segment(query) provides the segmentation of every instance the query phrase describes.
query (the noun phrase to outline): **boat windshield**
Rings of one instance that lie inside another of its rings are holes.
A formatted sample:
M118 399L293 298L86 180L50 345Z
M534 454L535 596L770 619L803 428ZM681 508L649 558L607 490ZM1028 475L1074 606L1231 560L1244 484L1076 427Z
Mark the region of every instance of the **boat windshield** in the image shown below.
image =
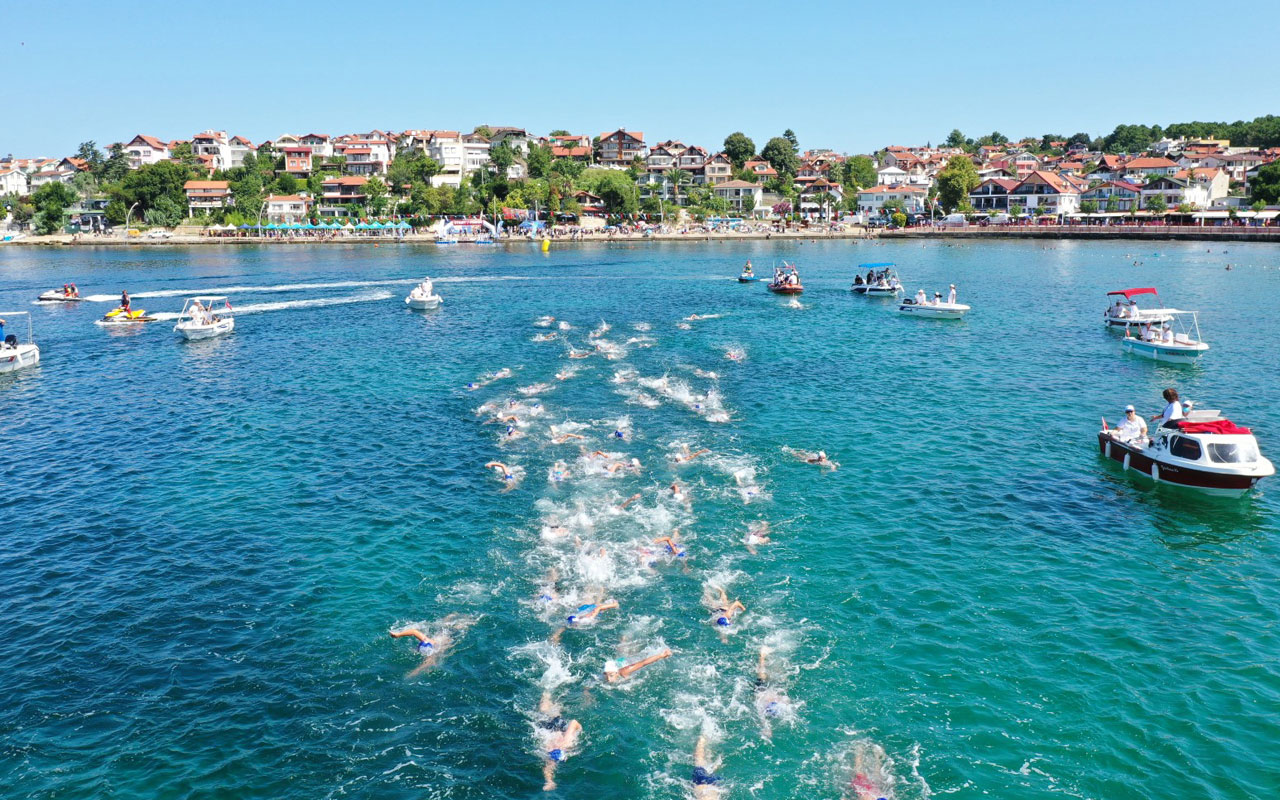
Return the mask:
M1223 463L1252 463L1258 461L1260 455L1255 441L1248 439L1240 439L1235 441L1213 442L1208 444L1209 457L1213 461Z
M1200 443L1196 440L1188 437L1172 436L1169 448L1170 454L1177 457L1192 461L1198 461L1201 456L1201 450Z

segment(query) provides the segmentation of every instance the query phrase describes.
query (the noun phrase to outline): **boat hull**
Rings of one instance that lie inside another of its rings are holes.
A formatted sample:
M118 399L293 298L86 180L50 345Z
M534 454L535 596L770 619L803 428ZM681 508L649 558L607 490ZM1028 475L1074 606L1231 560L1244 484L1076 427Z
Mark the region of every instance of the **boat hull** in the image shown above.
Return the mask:
M889 289L874 287L866 288L860 293L870 297L895 297L899 294L899 290L895 289Z
M1209 345L1202 343L1195 345L1185 345L1169 344L1158 342L1148 342L1127 337L1122 343L1124 350L1135 355L1166 363L1181 364L1195 364L1209 349Z
M1175 464L1152 457L1147 450L1115 439L1107 431L1097 434L1101 456L1118 463L1127 471L1132 471L1151 478L1155 481L1197 489L1216 494L1239 495L1252 489L1261 478L1268 475L1253 475L1195 469L1185 465Z
M743 283L755 282L759 280L759 278L755 276L739 276L738 282Z
M405 302L408 307L413 310L432 310L438 308L442 302L442 298L436 294L428 297L416 297L412 296L406 297Z
M14 348L4 347L0 348L0 373L8 373L17 371L37 364L40 359L39 347L34 344L21 344Z
M53 291L40 294L37 301L44 302L80 302L84 298L77 296L64 296L61 292Z
M190 341L196 341L209 339L228 334L234 330L234 318L226 318L218 321L211 325L196 325L188 323L180 323L174 327L175 332L185 340Z
M1119 318L1104 314L1104 326L1116 328L1123 328L1131 326L1140 326L1148 324L1163 324L1173 321L1173 316L1169 314L1139 312L1137 319L1127 317Z
M906 315L921 318L952 320L962 319L971 308L967 305L959 304L919 305L912 303L904 303L899 305L898 312Z
M803 292L803 286L797 285L783 285L769 284L767 288L771 292L784 295L797 295Z

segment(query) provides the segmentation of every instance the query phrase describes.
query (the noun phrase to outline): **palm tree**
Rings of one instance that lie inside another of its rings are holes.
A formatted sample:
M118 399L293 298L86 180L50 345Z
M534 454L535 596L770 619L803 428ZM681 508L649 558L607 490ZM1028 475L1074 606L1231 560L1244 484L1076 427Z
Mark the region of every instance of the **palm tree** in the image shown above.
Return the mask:
M834 195L829 192L824 191L816 196L814 199L820 207L825 209L824 214L824 219L829 222L830 220L830 208L835 199Z
M663 173L663 178L673 187L676 203L679 204L680 187L689 184L691 180L691 174L679 168L671 168Z

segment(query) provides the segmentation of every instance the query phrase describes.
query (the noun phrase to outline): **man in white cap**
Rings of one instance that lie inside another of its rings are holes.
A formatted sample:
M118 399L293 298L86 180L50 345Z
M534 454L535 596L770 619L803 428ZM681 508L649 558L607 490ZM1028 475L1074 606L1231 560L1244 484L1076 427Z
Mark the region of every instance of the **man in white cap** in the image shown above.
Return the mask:
M1139 444L1147 437L1147 425L1145 420L1137 414L1134 405L1126 405L1125 410L1125 419L1117 426L1114 436L1122 442Z
M950 284L950 288L947 301L948 304L956 304L957 300L957 296L955 284Z

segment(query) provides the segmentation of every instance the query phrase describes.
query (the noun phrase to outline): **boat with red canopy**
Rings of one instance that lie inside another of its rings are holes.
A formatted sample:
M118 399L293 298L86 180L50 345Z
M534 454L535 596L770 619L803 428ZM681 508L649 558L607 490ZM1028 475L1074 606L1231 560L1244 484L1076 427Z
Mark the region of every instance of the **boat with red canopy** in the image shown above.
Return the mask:
M1125 470L1133 470L1150 477L1156 481L1195 488L1219 494L1239 495L1253 488L1258 481L1275 473L1273 464L1260 454L1257 442L1251 430L1223 417L1218 410L1190 410L1184 419L1175 420L1153 429L1150 436L1125 439L1120 429L1108 429L1105 418L1098 439L1101 455L1121 464Z
M1170 310L1159 307L1147 309L1139 308L1138 302L1134 298L1143 295L1152 295L1158 305L1159 299L1157 290L1153 287L1139 287L1108 292L1109 304L1104 313L1104 323L1108 326L1124 327L1133 325L1160 324L1172 321ZM1113 303L1110 298L1115 298Z

